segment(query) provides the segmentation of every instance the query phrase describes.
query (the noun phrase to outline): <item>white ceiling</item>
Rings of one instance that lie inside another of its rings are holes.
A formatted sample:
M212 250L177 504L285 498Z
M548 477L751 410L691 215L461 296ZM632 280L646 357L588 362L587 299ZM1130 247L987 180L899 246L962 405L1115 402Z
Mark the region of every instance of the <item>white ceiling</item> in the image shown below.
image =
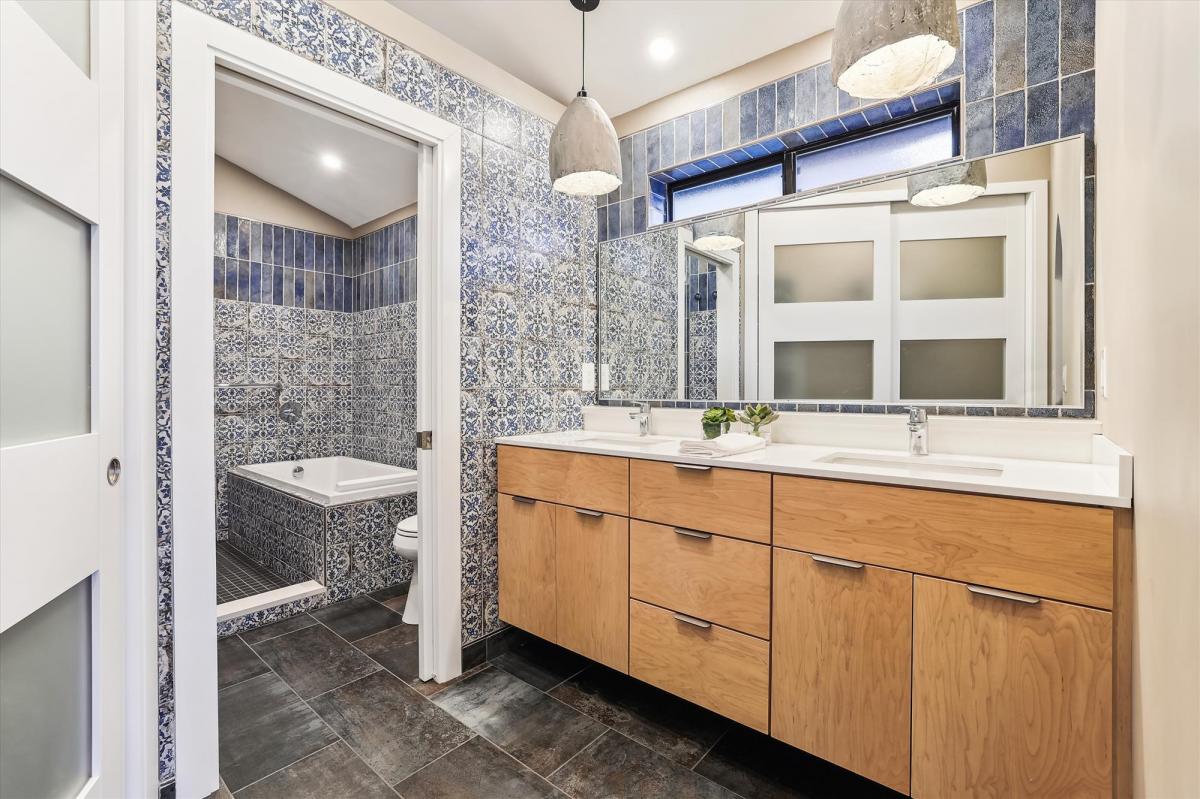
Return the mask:
M411 141L224 70L218 76L216 91L216 154L351 227L357 227L417 201L417 145ZM342 160L343 168L334 172L321 165L320 157L329 152Z
M841 0L603 0L596 10L587 14L587 89L609 115L614 117L832 28ZM567 0L389 0L394 5L565 105L579 89L580 15ZM662 65L649 58L648 44L659 36L673 40L676 50L673 58Z

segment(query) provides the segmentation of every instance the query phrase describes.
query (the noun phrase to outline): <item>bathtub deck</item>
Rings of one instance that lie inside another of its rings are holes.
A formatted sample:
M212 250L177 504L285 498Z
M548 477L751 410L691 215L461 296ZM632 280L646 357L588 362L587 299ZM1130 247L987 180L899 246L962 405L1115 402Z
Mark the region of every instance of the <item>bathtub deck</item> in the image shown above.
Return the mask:
M221 604L281 588L290 585L287 581L249 559L226 541L218 541L216 550L217 592L217 603Z

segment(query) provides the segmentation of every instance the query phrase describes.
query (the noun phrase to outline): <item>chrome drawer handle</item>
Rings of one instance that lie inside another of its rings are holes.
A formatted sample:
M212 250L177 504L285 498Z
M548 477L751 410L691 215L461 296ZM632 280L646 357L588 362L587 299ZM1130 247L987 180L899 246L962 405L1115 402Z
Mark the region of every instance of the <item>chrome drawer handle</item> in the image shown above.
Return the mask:
M711 628L711 623L695 617L680 613L672 613L673 617L678 621L700 628L705 629Z
M1023 603L1032 605L1037 604L1041 601L1039 597L972 584L967 584L967 590L975 594L999 598Z
M712 469L712 466L702 465L685 464L679 463L674 463L673 466L678 469L682 469L698 471L708 471Z
M704 532L693 530L687 528L675 527L674 532L679 535L705 540L711 539L712 534Z
M578 508L574 508L575 512L580 515L595 517L600 517L604 515L602 512L591 510Z
M514 495L511 497L514 502L525 504L535 504L537 500L527 497Z
M854 569L863 569L864 563L822 555L812 554L810 557L817 562L844 567Z

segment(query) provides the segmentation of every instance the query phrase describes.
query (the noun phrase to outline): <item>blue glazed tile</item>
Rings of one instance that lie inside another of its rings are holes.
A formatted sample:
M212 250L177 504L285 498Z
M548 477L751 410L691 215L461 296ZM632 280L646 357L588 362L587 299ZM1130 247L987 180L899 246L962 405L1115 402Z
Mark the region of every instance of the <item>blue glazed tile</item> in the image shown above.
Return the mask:
M726 154L723 153L712 156L709 160L716 165L717 168L724 168L732 165L736 162Z
M1032 85L1055 79L1059 76L1059 0L1028 0L1026 24L1026 58L1027 84Z
M481 134L483 125L483 102L482 90L471 81L453 72L440 67L436 67L438 74L438 92L439 116L446 120L462 126L475 133Z
M739 133L741 143L751 141L757 136L758 126L758 117L757 92L751 91L741 95L740 102L740 126Z
M1059 85L1057 80L1028 88L1026 100L1026 139L1028 144L1036 144L1059 138Z
M937 88L940 101L944 104L956 103L960 99L961 91L961 84L958 80Z
M1085 222L1084 229L1084 280L1085 284L1095 283L1095 201L1096 178L1093 176L1085 178L1084 185L1085 190L1084 201Z
M1094 132L1095 104L1095 71L1089 71L1063 78L1061 82L1061 116L1060 135L1064 137L1082 133L1090 135Z
M776 88L774 83L758 88L757 93L757 113L758 121L757 125L758 137L770 135L776 131Z
M621 236L620 225L620 215L619 217L620 205L619 203L613 203L607 206L607 229L609 238L617 238Z
M1062 0L1061 45L1061 74L1068 75L1094 68L1094 63L1096 13L1096 0Z
M225 253L226 257L234 258L238 257L238 238L240 225L237 217L231 215L225 217L226 223L226 233L224 238L225 244Z
M805 142L799 131L792 130L784 132L779 137L787 148L794 148L803 145Z
M816 112L816 69L812 68L799 73L795 75L795 126L802 126L817 119Z
M633 199L633 217L634 233L645 233L647 226L647 217L646 196L641 196Z
M789 76L775 83L775 98L776 106L775 110L777 130L790 130L796 126L796 95L795 76Z
M715 105L705 109L705 132L706 152L711 153L720 150L722 146L722 105Z
M764 143L757 142L749 144L742 148L752 158L758 158L770 154L770 150L766 147ZM688 165L682 167L687 171ZM694 175L689 173L689 176L696 176Z
M954 59L952 62L942 74L938 76L937 81L943 81L962 76L964 69L964 49L962 45L962 32L965 28L965 22L964 13L960 11L957 16L958 28L960 32L960 45L956 50Z
M674 146L675 164L686 162L690 157L691 149L691 122L689 116L682 116L674 120Z
M622 201L633 196L633 145L631 136L619 140L619 149L622 172L619 196Z
M836 115L837 111L837 89L833 81L830 62L825 62L813 68L815 87L815 119L820 120Z
M967 104L966 109L966 134L965 157L970 158L975 158L992 153L994 149L994 108L993 101L991 98Z
M1001 152L1022 147L1025 143L1025 92L1015 91L995 98L995 152Z
M965 12L965 66L966 98L968 102L982 99L992 96L994 92L994 47L993 0L987 0L969 7Z
M596 210L597 220L597 241L604 241L608 239L607 230L607 211L605 206L598 206Z
M941 99L937 89L929 89L911 96L916 110L921 111L936 107L941 104Z
M225 299L225 259L220 256L214 256L213 261L214 266L213 279L213 293L214 299Z
M494 95L487 93L485 103L482 135L486 138L514 149L520 149L521 123L520 110L516 105Z
M714 160L706 158L701 159L693 162L692 165L698 169L703 173L707 173L716 170L718 167Z
M889 122L892 118L885 104L879 104L863 109L862 113L870 126L877 126Z
M660 163L659 128L655 127L645 132L646 139L646 167L648 173L654 173L660 169Z
M689 158L695 159L703 156L706 151L706 114L702 109L691 113L688 118L688 124L690 132L690 143Z
M645 195L647 191L647 165L646 138L643 132L638 132L631 137L632 157L632 177L633 181L632 190L633 196Z
M385 38L377 31L361 23L343 12L332 10L327 14L327 64L335 70L375 88L381 88L385 69Z
M998 95L1024 87L1026 56L1025 47L1026 27L1025 0L995 0L995 90Z
M839 88L837 90L837 100L838 112L841 113L855 109L861 106L862 102L861 100L852 96Z
M729 149L737 146L740 142L740 96L735 96L725 100L721 105L721 133L719 149Z
M847 132L845 127L840 120L835 118L822 122L819 126L821 130L826 136L831 138L843 135Z
M661 124L658 129L659 133L659 169L674 165L676 161L674 146L674 120Z
M437 93L437 75L431 63L418 53L394 41L387 41L385 89L387 93L409 104L431 113L438 113Z
M634 231L633 224L634 223L632 201L630 198L619 202L620 214L620 236L627 236L632 235Z
M911 98L907 97L902 97L887 102L886 105L888 111L893 118L900 119L914 114L916 109Z
M254 5L255 12L254 25L261 36L268 41L319 63L326 63L325 41L330 8L317 0L259 0Z
M822 128L819 125L815 125L803 129L800 133L809 144L829 138Z
M844 115L839 119L848 132L853 132L867 128L868 124L867 120L862 112L856 112Z

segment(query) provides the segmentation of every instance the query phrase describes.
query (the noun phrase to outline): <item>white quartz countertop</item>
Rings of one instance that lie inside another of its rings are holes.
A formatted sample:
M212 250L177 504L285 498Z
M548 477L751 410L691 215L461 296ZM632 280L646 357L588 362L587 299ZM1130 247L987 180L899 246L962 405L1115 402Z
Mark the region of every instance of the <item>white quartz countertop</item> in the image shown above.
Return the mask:
M774 442L761 451L719 458L679 454L680 438L654 435L630 444L635 435L576 430L496 438L497 444L537 448L814 477L1113 507L1131 507L1132 490L1132 457L1100 435L1095 436L1092 462L1067 462L984 456L940 455L935 452L922 458L927 467L909 467L902 451ZM835 456L898 458L902 461L859 464L831 463L822 460ZM961 466L990 466L985 474L953 473ZM932 471L928 467L945 467L945 471Z

